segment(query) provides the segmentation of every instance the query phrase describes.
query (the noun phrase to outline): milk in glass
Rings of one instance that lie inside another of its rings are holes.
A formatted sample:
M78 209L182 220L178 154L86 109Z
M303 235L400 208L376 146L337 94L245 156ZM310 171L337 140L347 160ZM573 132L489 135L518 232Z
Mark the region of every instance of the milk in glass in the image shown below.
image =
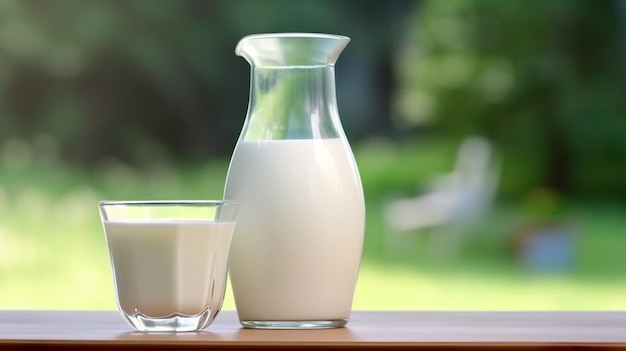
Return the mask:
M176 313L184 315L197 315L208 308L218 310L221 306L225 287L229 248L234 226L234 222L219 222L200 220L148 220L116 221L106 220L104 226L112 262L119 307L128 316L140 315L151 317L163 317Z

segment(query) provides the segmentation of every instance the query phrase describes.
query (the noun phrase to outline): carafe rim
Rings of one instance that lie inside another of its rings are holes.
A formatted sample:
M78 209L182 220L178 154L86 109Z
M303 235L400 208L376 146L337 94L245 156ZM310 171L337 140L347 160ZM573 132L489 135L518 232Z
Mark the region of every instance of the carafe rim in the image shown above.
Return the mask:
M292 32L268 33L251 34L240 39L235 48L235 54L245 58L253 67L282 67L324 65L333 65L340 54L350 41L349 37L341 35L320 33Z
M263 33L253 34L247 35L240 39L240 42L246 40L252 39L275 38L312 38L327 39L350 40L350 37L342 35L322 33L296 32L283 32L279 33Z

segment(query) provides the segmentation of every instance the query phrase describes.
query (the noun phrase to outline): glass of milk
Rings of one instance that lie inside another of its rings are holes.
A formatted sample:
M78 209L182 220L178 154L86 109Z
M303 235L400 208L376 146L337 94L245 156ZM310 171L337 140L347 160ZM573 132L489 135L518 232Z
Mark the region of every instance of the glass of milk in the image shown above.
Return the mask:
M201 330L211 324L222 305L226 286L229 255L238 204L227 200L209 201L99 201L99 208L110 256L119 312L138 331L176 332Z

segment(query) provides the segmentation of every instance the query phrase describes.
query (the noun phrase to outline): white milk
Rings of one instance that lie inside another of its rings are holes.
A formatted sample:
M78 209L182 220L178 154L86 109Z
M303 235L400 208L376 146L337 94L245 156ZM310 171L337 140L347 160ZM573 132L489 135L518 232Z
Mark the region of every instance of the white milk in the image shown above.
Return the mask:
M104 225L114 271L119 306L128 315L133 315L138 312L150 317L166 316L175 312L188 315L195 315L207 308L217 309L221 307L226 280L229 249L234 223L230 222L219 223L210 221L152 221L148 220L139 222L105 221Z
M225 198L237 200L240 204L233 242L229 269L237 310L241 320L250 321L326 320L347 319L350 313L363 245L365 213L361 183L351 152L340 139L311 140L240 141L234 153L228 175Z

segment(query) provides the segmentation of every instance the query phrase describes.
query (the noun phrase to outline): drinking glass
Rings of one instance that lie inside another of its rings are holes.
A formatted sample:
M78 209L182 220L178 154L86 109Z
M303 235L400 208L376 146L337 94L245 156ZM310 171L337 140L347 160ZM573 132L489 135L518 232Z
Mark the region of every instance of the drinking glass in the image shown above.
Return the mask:
M122 316L138 331L165 331L176 332L200 330L210 325L222 306L226 286L228 261L238 203L226 200L207 201L102 201L98 203L110 257L118 307Z

